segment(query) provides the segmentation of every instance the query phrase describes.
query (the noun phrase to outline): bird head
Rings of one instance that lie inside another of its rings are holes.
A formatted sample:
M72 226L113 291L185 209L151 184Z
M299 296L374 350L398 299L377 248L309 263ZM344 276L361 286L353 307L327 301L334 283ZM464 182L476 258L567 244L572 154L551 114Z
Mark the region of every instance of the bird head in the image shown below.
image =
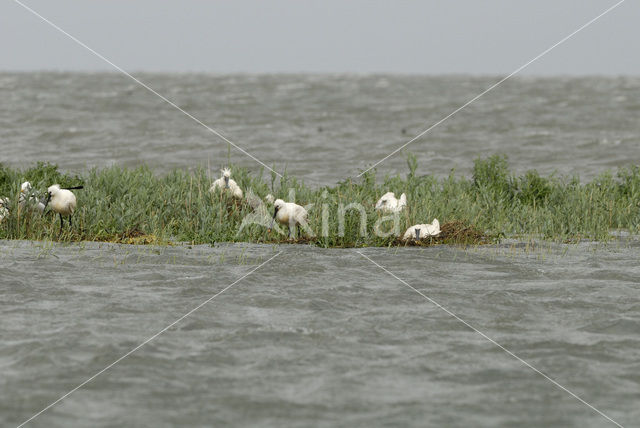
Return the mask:
M388 192L382 196L377 203L375 207L376 210L382 209L385 205L386 206L391 199L395 199L395 196L393 192Z
M22 183L21 188L21 193L26 194L31 192L32 188L32 186L30 182L28 181L26 181Z
M229 182L231 174L231 170L228 168L224 168L220 171L222 171L222 178L224 179L225 183L225 188L229 188Z
M278 211L284 206L284 201L280 199L278 199L274 201L274 211L273 218L275 219L276 216Z
M44 205L45 210L52 197L56 195L60 190L60 185L56 184L53 185L48 187L47 192L47 197L46 201Z
M274 201L274 212L270 227L269 226L268 232L270 232L273 227L277 214L280 208L284 206L284 201L280 199L278 199Z

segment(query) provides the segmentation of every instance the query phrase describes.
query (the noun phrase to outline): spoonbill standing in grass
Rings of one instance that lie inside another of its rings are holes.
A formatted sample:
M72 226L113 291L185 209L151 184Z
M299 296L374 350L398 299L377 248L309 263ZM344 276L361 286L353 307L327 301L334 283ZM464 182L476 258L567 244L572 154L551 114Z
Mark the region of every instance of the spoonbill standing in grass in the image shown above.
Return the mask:
M48 188L48 193L44 208L46 208L51 202L51 209L60 215L60 231L62 231L63 225L63 216L68 216L69 226L72 225L71 217L75 210L77 204L75 195L70 190L80 189L84 186L78 186L66 188L62 188L57 183Z
M226 191L231 192L232 196L237 199L242 199L243 195L243 191L231 177L231 170L227 168L223 168L221 171L223 175L218 179L214 181L209 191L213 193L219 188L221 192Z
M404 192L400 197L400 199L396 199L394 192L386 192L377 202L375 208L378 211L386 212L397 213L401 211L406 207L407 203L406 195Z
M29 181L25 181L21 186L21 190L19 198L19 205L21 210L23 210L28 206L32 207L36 209L41 213L44 213L45 204L34 195L32 191L32 186Z
M246 214L244 217L236 235L239 236L244 229L252 225L259 225L269 230L274 229L280 234L284 234L279 225L275 225L267 206L260 197L253 192L251 188L249 188L246 193L245 198L246 204L253 209L253 212Z
M0 224L9 214L8 206L9 204L9 198L4 197L6 198L0 198Z
M291 230L299 226L308 227L307 220L308 214L305 208L294 203L286 202L278 198L274 203L274 211L272 223L275 221L283 225L287 225L289 229L289 237L293 236Z
M440 225L438 220L434 219L431 224L420 224L409 227L403 236L403 240L409 240L413 239L418 240L425 238L429 236L436 236L440 234Z

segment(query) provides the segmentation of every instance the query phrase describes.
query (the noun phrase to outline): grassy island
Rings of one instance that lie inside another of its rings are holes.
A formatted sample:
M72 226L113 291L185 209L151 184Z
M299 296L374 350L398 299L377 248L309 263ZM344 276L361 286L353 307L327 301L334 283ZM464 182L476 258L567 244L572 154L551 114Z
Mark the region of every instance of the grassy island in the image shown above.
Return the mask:
M493 242L503 237L537 238L563 242L585 239L608 240L612 230L622 229L637 235L640 227L640 167L634 167L605 173L584 184L576 177L556 176L543 177L533 170L518 176L509 171L506 156L495 156L476 160L471 177L458 176L453 172L446 178L416 175L417 164L414 156L408 155L408 175L377 178L373 170L358 179L340 182L333 186L310 188L301 181L286 174L281 179L272 173L261 171L254 175L245 169L232 167L233 177L244 191L245 197L241 202L225 194L208 192L212 182L219 176L218 172L211 174L203 168L194 171L176 170L161 175L145 166L131 169L116 166L94 169L82 175L64 173L54 165L43 163L24 169L0 166L0 196L9 198L8 213L0 224L0 239L14 239L72 241L104 241L137 244L150 244L236 242L293 242L308 243L323 247L351 247L405 245L395 234L389 234L395 223L397 232L401 234L411 225L439 219L442 226L442 235L416 244L457 243L469 244ZM41 214L28 206L19 209L20 184L30 180L36 197L45 196L47 186L56 183L65 186L84 185L84 189L75 191L78 203L71 228L59 233L59 218L48 210ZM263 219L273 214L273 206L262 202L267 194L306 206L309 213L309 224L316 236L301 236L293 240L268 228ZM407 194L408 206L394 219L386 219L374 209L377 199L388 191Z

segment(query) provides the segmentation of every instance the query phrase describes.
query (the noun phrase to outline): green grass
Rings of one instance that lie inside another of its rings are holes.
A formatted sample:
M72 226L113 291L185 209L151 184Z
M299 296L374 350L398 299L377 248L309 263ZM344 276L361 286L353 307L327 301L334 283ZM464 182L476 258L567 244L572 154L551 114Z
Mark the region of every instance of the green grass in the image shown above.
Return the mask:
M299 240L324 247L385 246L400 244L395 237L377 237L372 231L380 215L373 210L377 199L388 191L407 194L408 208L399 215L400 234L411 224L430 222L435 218L460 228L472 226L486 235L476 241L505 237L538 238L562 242L582 240L608 240L612 229L624 229L636 235L640 227L640 167L604 173L590 182L582 183L577 177L541 176L534 170L517 177L509 170L506 157L497 156L476 160L472 177L456 176L453 172L444 179L428 176L416 176L417 163L414 156L409 155L407 176L389 176L376 180L375 171L368 172L357 182L347 180L332 186L311 188L288 174L278 181L273 174L251 174L245 169L233 168L233 177L246 192L250 189L262 198L268 193L288 201L291 189L295 190L295 201L302 205L315 204L309 210L309 222L317 237ZM287 242L287 238L258 225L251 226L238 233L243 218L254 211L248 204L235 202L226 196L212 195L208 192L212 180L203 168L192 172L175 170L161 176L145 166L129 170L117 166L92 170L80 176L66 174L53 165L40 163L33 167L22 170L0 166L0 197L7 196L12 200L10 215L0 224L0 239L60 240L65 241L105 241L139 243ZM75 191L78 201L73 227L59 235L59 219L50 212L40 215L29 210L19 211L17 207L20 183L30 180L35 189L43 194L49 184L58 183L63 186L84 185L84 189ZM344 236L339 236L338 208L354 202L362 204L366 210L367 222L364 237L360 230L360 212L348 209L344 223ZM451 232L455 239L441 239L434 242L468 242ZM329 233L323 237L323 226Z

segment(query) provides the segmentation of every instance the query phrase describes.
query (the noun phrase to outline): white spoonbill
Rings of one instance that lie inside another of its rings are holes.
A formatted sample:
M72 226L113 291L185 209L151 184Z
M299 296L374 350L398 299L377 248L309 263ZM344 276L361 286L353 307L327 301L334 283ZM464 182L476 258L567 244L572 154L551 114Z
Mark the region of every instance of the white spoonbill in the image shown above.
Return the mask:
M404 193L401 194L400 199L396 199L394 192L388 192L380 198L376 204L375 209L379 211L386 212L397 213L401 211L406 207L407 203L406 194Z
M440 225L438 219L434 219L431 224L419 224L409 227L403 236L403 240L409 240L413 239L418 240L425 238L429 236L436 236L440 234Z
M287 225L289 229L289 237L292 237L292 229L298 226L308 227L307 220L308 214L304 207L290 202L285 202L280 199L274 200L274 211L272 225L274 220L283 225Z
M242 199L243 195L242 190L232 178L231 180L231 170L227 168L223 168L221 171L223 175L218 179L214 181L209 191L213 193L219 188L221 192L226 190L230 191L233 197L237 199Z
M70 227L72 224L71 217L75 210L77 204L75 195L70 190L80 189L84 186L78 186L67 188L62 188L57 183L48 188L48 195L45 204L45 209L51 202L51 209L55 212L59 214L61 223L60 227L60 231L62 231L63 225L63 215L68 217Z
M264 201L249 188L246 192L245 196L245 200L248 206L250 206L254 211L244 216L241 224L236 235L238 237L244 228L253 225L259 225L264 227L269 230L275 227L275 230L280 234L285 233L280 229L279 225L274 224L274 221Z
M28 206L35 208L41 213L44 213L45 204L34 195L32 191L32 186L29 181L25 181L21 186L21 190L19 198L19 205L21 210L23 210Z
M0 198L0 224L9 214L8 206L9 204L9 198L5 197L6 198Z

